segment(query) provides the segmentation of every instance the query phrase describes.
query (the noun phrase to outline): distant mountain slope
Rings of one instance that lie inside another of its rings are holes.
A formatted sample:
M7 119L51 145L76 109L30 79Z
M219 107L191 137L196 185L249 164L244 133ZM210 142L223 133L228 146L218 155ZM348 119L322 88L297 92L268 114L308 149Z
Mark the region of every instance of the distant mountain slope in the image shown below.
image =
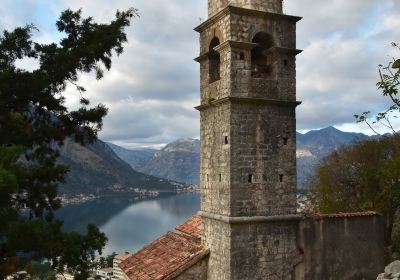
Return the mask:
M131 162L135 162L134 168L144 173L153 175L162 178L168 178L168 179L199 184L199 160L200 141L192 139L181 139L169 144L149 158L142 161L131 159ZM359 133L344 132L332 127L328 127L320 130L314 130L304 134L297 133L297 157L298 189L303 189L307 187L307 178L314 174L317 165L321 158L338 148L344 145L348 145L357 141L369 140L369 136ZM140 152L138 151L132 151L132 157ZM125 151L124 153L130 154Z
M71 170L66 179L66 183L61 185L59 189L60 194L98 194L109 193L119 189L124 190L131 188L137 188L151 190L174 190L181 185L165 179L161 179L138 172L132 169L130 165L125 162L118 157L109 146L100 140L91 145L85 146L81 146L68 138L60 151L60 162L69 165Z
M161 150L156 152L153 157L139 163L135 167L138 171L159 177L188 183L199 184L200 156L199 157L200 149L200 141L196 139L180 139L167 145Z
M138 164L154 156L154 154L158 151L154 149L126 149L117 145L110 143L107 142L106 144L111 147L111 148L117 155L119 157L127 163L134 167Z
M361 141L369 139L369 136L359 133L344 132L337 129L331 126L320 130L312 130L305 134L297 133L297 149L308 150L312 152L312 154L321 157L342 146L350 144L356 141Z
M305 134L297 133L297 175L298 183L297 185L298 189L303 189L307 188L307 179L314 174L316 168L320 160L325 156L342 146L351 144L360 141L368 140L370 137L361 133L356 133L344 132L332 127L328 127L320 130L312 130Z

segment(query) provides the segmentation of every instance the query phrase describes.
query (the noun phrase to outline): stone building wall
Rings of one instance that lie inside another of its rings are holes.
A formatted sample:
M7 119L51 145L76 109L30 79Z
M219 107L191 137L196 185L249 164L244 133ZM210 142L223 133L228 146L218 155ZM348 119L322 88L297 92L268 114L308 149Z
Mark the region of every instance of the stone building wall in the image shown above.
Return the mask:
M377 275L384 269L384 230L382 217L376 215L374 216L365 216L345 218L315 219L310 218L300 222L298 234L298 245L300 250L304 252L303 260L296 268L296 280L337 280L341 279L350 280L369 280L376 279Z
M245 8L250 9L275 13L282 13L282 0L267 0L269 1L263 0L208 0L209 10L209 17L213 16L224 8L228 5L231 5Z
M201 112L201 151L202 151L200 163L201 177L202 184L201 191L201 210L212 213L218 213L229 216L230 212L230 150L229 138L230 132L230 104L226 103L219 106L212 106L205 112ZM228 144L225 144L225 137L228 137Z
M271 34L273 38L273 46L296 49L296 22L299 18L282 15L275 17L269 17L264 14L252 13L245 11L238 11L231 14L230 23L230 35L228 39L235 41L246 42L252 42L253 37L259 32L265 32Z
M208 267L208 280L231 280L231 228L230 224L220 221L213 219L202 217L202 243L210 249L210 253Z
M296 214L296 138L295 129L296 123L294 107L257 104L245 104L238 102L231 105L231 179L231 216L264 216Z
M293 279L293 274L295 263L298 258L298 253L296 243L296 239L297 221L292 222L262 223L236 224L232 225L231 237L231 258L232 280L241 280L245 279L260 280L266 279L271 280Z
M200 86L201 92L201 104L206 104L211 100L229 96L250 97L268 98L294 101L296 98L296 83L295 66L296 60L294 54L286 54L275 50L275 52L271 53L273 73L272 78L268 80L253 78L251 76L251 42L254 36L259 32L265 32L271 35L274 41L272 46L286 49L290 49L294 50L296 46L296 23L297 18L285 17L271 19L267 17L261 17L258 15L230 13L222 16L221 18L207 25L200 34L201 52L200 51L201 64L200 68L201 82ZM229 41L248 43L237 47L226 44L222 48L217 48L221 56L221 66L220 64L221 79L213 83L209 84L209 62L207 59L211 40L216 36L222 45Z
M207 274L208 258L204 258L186 270L181 274L175 278L173 279L176 280L207 280Z
M294 55L289 55L278 52L278 49L271 53L272 67L272 75L270 79L254 78L251 75L251 49L242 50L236 49L236 53L243 53L244 60L236 59L241 56L231 57L232 68L236 74L232 79L231 96L266 98L295 101L296 97L296 60ZM279 20L266 17L261 17L254 15L237 14L233 13L231 16L231 29L232 33L230 40L242 42L251 42L256 34L260 32L264 32L270 34L273 40L273 46L285 49L296 49L296 26L292 19L283 17Z
M228 96L230 91L230 65L229 60L230 55L229 50L225 49L219 51L220 55L220 80L210 83L208 54L209 56L210 48L210 44L213 38L218 38L221 44L226 40L230 31L230 17L226 15L218 21L207 27L205 31L200 34L200 59L201 57L200 66L200 82L201 104L207 104L210 100Z
M253 217L287 215L291 216L296 213L296 168L295 69L296 23L299 18L265 12L282 12L282 0L215 0L209 2L209 10L211 18L196 28L200 35L200 55L196 60L200 63L201 85L201 104L198 108L201 113L201 208L203 215L202 242L210 249L208 271L208 279L213 280L264 280L293 279L293 265L297 255L295 222L277 222L253 221ZM210 57L210 43L216 36L221 44L212 49L220 53L220 80L210 79L210 72L214 77L215 53ZM260 31L271 43L266 46L253 39ZM246 222L232 223L229 219L245 218ZM224 12L215 14L223 8ZM258 52L256 58L254 47Z

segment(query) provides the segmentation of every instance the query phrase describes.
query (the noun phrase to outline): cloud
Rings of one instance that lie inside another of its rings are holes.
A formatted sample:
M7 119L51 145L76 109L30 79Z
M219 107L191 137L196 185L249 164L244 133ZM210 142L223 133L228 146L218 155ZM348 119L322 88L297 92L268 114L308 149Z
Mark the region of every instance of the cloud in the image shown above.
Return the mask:
M344 127L349 127L365 131L365 127L357 127L354 123L353 115L365 111L377 112L386 109L389 103L376 89L376 83L378 79L378 65L388 63L388 54L395 55L389 44L400 38L398 15L400 11L399 1L359 0L352 1L340 0L329 1L329 5L324 1L301 0L297 1L287 1L286 10L291 13L305 17L298 24L298 45L305 50L298 58L297 62L298 68L297 84L298 99L304 102L297 110L298 128L307 130L333 125Z
M79 83L87 89L86 96L94 103L105 103L110 110L105 120L101 138L129 147L140 145L150 146L169 142L180 137L199 137L199 114L192 108L199 103L199 65L192 60L199 54L198 34L192 30L207 15L207 1L166 0L84 0L3 0L0 9L0 29L9 29L32 22L36 24L40 30L35 39L45 42L57 41L60 37L54 24L61 11L70 8L74 10L82 8L84 16L92 16L96 22L107 22L114 18L116 9L125 10L132 6L139 9L140 18L134 19L127 31L129 41L122 56L114 58L111 71L106 73L104 79L97 81L92 74L81 75ZM354 125L353 114L369 110L376 112L385 108L387 103L376 90L378 64L388 62L391 55L397 55L389 45L400 38L400 0L333 0L329 1L301 0L285 0L286 13L305 17L298 24L298 47L305 50L297 59L298 73L298 99L304 102L297 110L298 129L306 130L333 125L344 128L365 131L365 127ZM71 85L66 92L68 107L73 108L78 105L79 95ZM19 66L29 68L32 62L22 60Z

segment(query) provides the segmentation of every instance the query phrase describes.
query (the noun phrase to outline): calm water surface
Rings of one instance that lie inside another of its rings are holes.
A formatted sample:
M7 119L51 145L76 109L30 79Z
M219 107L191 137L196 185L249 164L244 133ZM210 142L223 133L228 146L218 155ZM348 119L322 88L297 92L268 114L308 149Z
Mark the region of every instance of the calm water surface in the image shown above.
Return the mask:
M121 253L127 251L131 252L135 251L179 225L197 212L200 206L199 193L187 193L189 194L169 195L164 195L156 199L147 200L138 202L131 198L102 198L81 204L65 206L58 211L57 216L65 221L64 228L68 231L73 231L84 232L87 224L90 223L96 224L107 236L109 240L104 252L104 254L109 254L113 252Z

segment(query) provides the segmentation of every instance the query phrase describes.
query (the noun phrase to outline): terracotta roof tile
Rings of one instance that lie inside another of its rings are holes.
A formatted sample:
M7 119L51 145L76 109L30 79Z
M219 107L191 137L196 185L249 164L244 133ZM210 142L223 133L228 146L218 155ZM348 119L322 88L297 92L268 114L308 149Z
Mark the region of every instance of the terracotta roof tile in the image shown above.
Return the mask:
M114 257L116 259L123 261L130 257L131 256L133 255L130 253L124 253L126 254L121 254Z
M128 258L120 264L120 267L129 278L133 280L161 280L166 278L207 251L202 245L200 239L192 236L172 232L168 232L167 234L156 240Z
M372 216L379 215L375 212L371 211L367 211L365 212L346 213L338 212L340 213L330 214L324 214L318 213L313 215L313 218L316 219L323 219L342 218L361 217Z
M202 225L201 217L198 215L196 215L194 216L183 224L175 228L177 230L186 234L191 235L195 237L200 237L201 229L201 223Z

